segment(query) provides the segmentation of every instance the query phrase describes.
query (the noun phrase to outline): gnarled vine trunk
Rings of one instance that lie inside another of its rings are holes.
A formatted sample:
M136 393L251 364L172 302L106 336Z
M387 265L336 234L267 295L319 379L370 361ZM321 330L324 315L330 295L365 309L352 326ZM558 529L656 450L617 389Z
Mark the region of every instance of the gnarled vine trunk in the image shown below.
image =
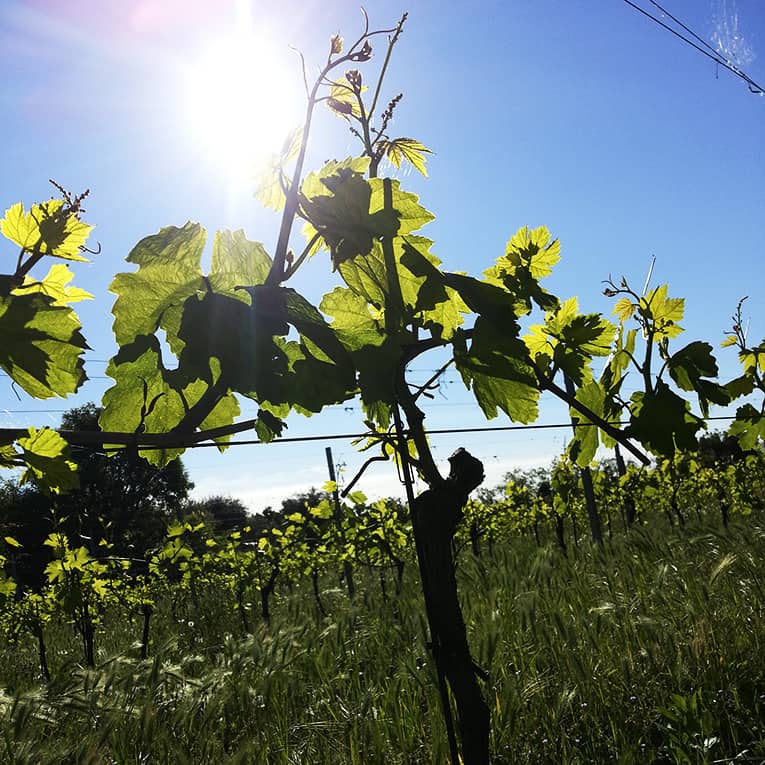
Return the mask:
M439 486L429 489L416 498L412 510L413 528L423 582L423 589L431 630L432 650L439 674L446 678L456 703L459 730L462 743L462 760L465 765L488 765L490 721L489 711L477 682L477 674L481 673L473 661L468 644L465 626L459 602L452 548L452 540L469 493L483 481L483 464L461 448L450 458L451 470L448 478Z

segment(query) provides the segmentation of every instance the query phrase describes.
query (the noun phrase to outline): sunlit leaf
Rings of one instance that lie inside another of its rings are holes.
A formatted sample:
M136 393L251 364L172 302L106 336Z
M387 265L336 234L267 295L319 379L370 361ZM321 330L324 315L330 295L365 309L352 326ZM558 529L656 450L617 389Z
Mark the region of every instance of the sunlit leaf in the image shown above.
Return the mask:
M737 410L735 419L731 424L729 431L730 434L736 436L742 449L747 450L753 450L758 449L761 442L765 440L765 415L750 404L746 404Z
M358 97L347 79L343 77L331 83L327 103L330 109L336 114L343 117L353 116L357 118L361 118L361 111ZM359 92L363 93L367 90L367 86L362 86Z
M188 222L183 228L168 227L153 235L144 238L133 248L127 258L128 262L138 264L138 271L130 273L117 273L109 288L118 296L112 310L115 317L113 328L117 342L121 345L129 344L142 335L149 335L161 328L166 332L168 342L174 353L179 353L181 345L177 336L184 300L206 289L199 264L206 237L205 231L197 224Z
M25 213L20 202L7 209L5 217L0 223L0 231L9 239L27 251L35 250L46 255L74 261L88 261L81 253L93 227L78 219L76 215L66 210L62 199L53 199L32 206L31 210Z
M76 391L86 379L82 354L88 347L80 330L80 323L75 313L66 305L59 305L53 298L39 292L30 294L14 294L4 297L0 295L0 365L17 384L33 397L42 399L54 396L65 396Z
M303 127L301 126L291 132L287 137L280 152L271 156L256 172L256 182L255 195L265 207L280 211L284 206L286 199L285 191L289 188L291 180L286 174L286 168L298 155L303 138Z
M17 442L23 453L23 459L27 467L26 471L22 476L22 482L33 481L45 491L55 493L65 492L78 486L77 465L69 457L69 445L56 431L45 428L41 429L29 428L29 436L17 439Z
M636 307L628 297L621 297L615 304L613 312L616 315L620 322L627 322L634 314Z
M402 137L386 142L385 152L388 159L394 167L400 168L402 161L407 161L417 170L423 175L427 177L426 162L425 154L432 154L432 151L415 139Z
M703 421L691 413L689 403L673 392L663 381L658 381L652 392L637 392L632 395L632 402L630 423L625 432L636 439L655 454L671 456L678 450L693 451L697 446L696 432L703 427Z
M684 313L684 298L668 298L668 285L664 284L652 290L640 300L640 308L651 321L657 341L663 337L670 338L676 337L684 331L678 322L682 320Z
M272 260L261 243L248 240L242 229L234 231L217 231L213 239L212 266L208 279L210 286L214 292L224 294L246 301L245 295L237 288L264 284L272 264Z
M13 292L17 295L39 293L46 295L52 299L52 306L65 306L70 303L93 298L93 295L82 289L72 286L68 286L74 275L66 264L53 264L47 275L40 280L29 276L25 277L23 284Z
M580 467L588 467L594 458L599 444L599 429L591 424L591 421L578 410L570 407L570 416L580 424L574 431L574 437L569 445L568 454L571 460ZM575 399L594 414L602 418L604 413L605 392L597 382L592 381L576 389Z
M687 391L695 391L698 395L702 413L707 416L709 408L709 402L723 406L730 402L730 397L725 388L713 380L703 378L715 378L718 374L717 362L712 353L712 346L707 343L696 341L687 345L673 354L667 362L667 366L671 377L680 388Z

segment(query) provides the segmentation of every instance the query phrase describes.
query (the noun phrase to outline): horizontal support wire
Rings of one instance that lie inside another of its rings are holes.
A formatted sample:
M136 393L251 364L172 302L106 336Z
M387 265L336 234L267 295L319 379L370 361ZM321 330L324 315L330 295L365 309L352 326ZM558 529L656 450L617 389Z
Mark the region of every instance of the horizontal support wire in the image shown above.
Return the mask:
M279 438L269 442L258 439L246 439L220 444L206 440L220 435L214 436L202 432L186 436L172 433L153 434L61 430L56 431L71 444L77 446L97 446L107 444L111 445L105 451L119 451L128 446L139 448L143 451L159 450L173 448L202 448L273 444L284 443L302 443L332 440L352 440L364 438L391 438L391 433L384 432L345 433ZM496 432L566 429L572 428L572 423L562 423L437 429L427 430L428 436ZM0 440L13 440L28 436L27 430L20 428L4 429L0 428ZM735 415L698 418L706 422L735 420ZM579 422L573 428L599 427L595 423ZM616 421L609 424L616 426L628 425L629 421ZM250 423L242 423L245 427L240 428L237 432L253 428Z

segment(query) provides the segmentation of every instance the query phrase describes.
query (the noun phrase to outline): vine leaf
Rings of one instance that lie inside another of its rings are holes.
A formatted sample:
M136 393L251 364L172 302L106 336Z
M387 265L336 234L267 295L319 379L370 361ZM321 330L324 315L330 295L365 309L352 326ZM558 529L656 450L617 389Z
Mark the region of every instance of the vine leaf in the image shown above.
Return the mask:
M464 315L471 311L460 297L458 292L448 285L439 267L442 262L428 250L432 243L428 240L421 237L410 237L403 241L401 263L412 276L417 277L416 300L404 300L413 308L414 316L424 328L431 330L433 336L446 341L450 340L456 331L464 322Z
M113 327L116 340L120 345L130 344L139 336L152 334L159 329L165 330L170 349L177 354L180 350L180 344L177 337L183 302L189 297L206 289L199 264L206 237L204 230L198 224L189 222L180 228L172 226L161 229L159 233L144 238L131 250L126 261L140 265L137 272L117 274L109 287L117 296L112 312L115 318Z
M585 467L591 464L595 456L600 440L599 428L586 424L591 422L588 418L571 407L570 412L572 419L577 420L578 424L583 426L574 428L574 436L568 447L569 458L579 467ZM596 381L592 381L577 388L575 397L577 401L584 405L589 411L602 418L605 416L605 392L602 386ZM604 432L604 444L607 437Z
M626 428L626 435L634 437L654 453L665 456L672 456L677 451L693 451L697 448L696 432L703 427L703 421L691 413L689 403L671 390L667 384L660 380L656 384L653 392L635 392L631 398L630 424Z
M524 340L532 357L538 365L545 367L554 366L553 371L562 370L578 385L583 385L591 375L589 371L592 357L609 356L616 331L615 326L598 314L579 314L577 297L573 297L563 302L556 310L546 312L544 324L531 326Z
M285 176L285 167L297 157L303 140L303 125L292 131L286 138L280 152L271 156L257 174L256 181L255 197L266 207L278 211L282 210L286 201L285 191L289 188L290 181Z
M725 387L710 379L703 379L718 377L718 368L716 360L712 353L713 347L706 342L696 341L687 345L672 355L667 363L669 374L681 390L697 392L703 416L709 416L709 402L723 406L730 403L731 398Z
M683 319L685 302L683 298L668 298L668 284L664 284L653 289L646 295L639 300L642 311L653 325L656 341L666 338L674 338L685 330L677 323Z
M361 175L347 168L339 168L336 174L323 178L322 182L332 194L303 199L302 207L309 221L320 234L330 250L335 268L345 261L358 255L367 255L371 251L374 239L382 237L394 237L399 229L398 215L394 211L385 210L381 204L373 207L373 186Z
M467 388L472 390L479 405L488 419L494 419L501 408L514 422L531 423L538 415L538 401L540 393L535 373L529 363L525 345L517 336L518 328L514 322L507 321L504 329L482 316L476 319L468 349L464 333L458 333L455 337L455 363Z
M415 139L411 138L402 137L386 142L385 149L385 153L388 159L395 168L400 168L403 161L407 161L418 171L427 178L426 159L425 154L432 154L431 150Z
M286 342L276 346L271 335L287 335L290 311L283 306L274 313L253 308L253 291L261 289L273 262L261 244L247 239L242 231L220 231L213 238L212 271L204 277L199 263L207 234L198 224L188 223L182 227L169 227L140 241L127 258L140 266L136 272L117 274L110 288L118 294L113 308L115 334L122 347L106 371L116 382L105 395L101 426L104 430L126 431L168 432L179 427L191 409L215 386L216 391L197 426L206 429L230 424L240 411L232 389L252 396L260 385L257 375L265 376L275 358L284 361L273 373L286 372L300 354L295 352L290 362L285 352ZM257 419L263 439L282 430L273 411ZM176 369L169 368L163 357L158 331L164 330L167 343L179 362ZM180 450L145 450L145 456L158 465L178 455ZM305 309L299 298L290 298L295 321L305 320ZM313 320L324 323L314 308ZM228 439L217 440L221 448ZM276 397L275 409L283 402ZM337 341L332 350L343 347ZM261 300L258 309L268 302Z
M731 424L729 432L738 438L741 448L745 450L755 450L765 438L765 414L757 409L751 404L745 404L737 409L736 418Z
M386 209L383 180L375 178L366 180L359 168L368 166L368 161L347 160L343 163L328 163L321 173L308 175L301 188L301 207L310 225L304 231L309 236L316 232L320 233L324 243L330 250L335 268L351 258L369 255L375 243L384 238L401 237L416 231L435 217L420 205L417 195L402 191L398 181L391 181L392 209Z
M81 254L82 248L94 227L80 220L75 214L64 214L64 199L53 199L32 206L29 212L24 211L22 203L17 203L11 206L0 223L0 232L24 250L36 250L42 254L73 261L88 262Z
M227 230L217 231L213 239L212 266L208 279L209 285L213 292L226 294L246 302L246 298L237 289L243 286L258 285L265 282L272 265L272 260L261 243L247 239L242 229L231 232Z
M466 334L458 329L453 338L455 363L467 388L472 390L480 407L488 419L496 418L499 408L515 422L528 423L537 418L540 389L527 347L519 337L520 328L516 318L516 302L513 295L499 285L459 274L445 273L444 278L447 285L456 291L467 307L477 315L468 346Z
M353 351L368 345L373 346L380 346L384 339L384 329L381 321L382 315L379 311L375 317L367 300L347 287L337 287L330 292L324 295L320 304L321 311L332 318L331 326L338 338L348 350Z
M0 336L4 339L0 348L0 365L17 384L33 397L42 399L75 393L86 378L82 354L89 347L80 331L81 325L75 313L67 306L59 305L52 297L39 293L0 296Z
M616 302L613 309L613 314L616 315L620 322L624 323L631 319L635 312L637 307L628 297L621 297Z
M193 296L185 304L179 336L184 346L179 358L179 369L198 378L210 380L209 359L214 358L220 366L221 374L231 389L261 402L269 402L275 405L287 404L309 411L319 411L323 405L345 399L347 391L355 388L352 363L347 351L318 311L298 293L289 288L256 285L245 290L250 296L250 305L224 295L207 293L200 300ZM291 326L299 332L300 342L279 340L288 335ZM305 366L312 367L312 374L306 373Z
M329 95L327 99L327 104L331 111L338 116L346 118L352 116L358 119L361 117L361 110L358 97L353 88L345 77L332 82L329 89ZM367 86L361 86L359 93L363 93L367 90Z
M27 468L21 478L21 483L33 481L45 491L55 493L65 492L78 486L77 464L69 459L69 445L56 431L45 428L41 429L29 428L29 435L18 439L17 443L22 452L22 458Z
M557 239L553 240L549 231L544 225L531 230L526 225L517 231L507 243L505 254L497 259L495 265L484 272L484 276L489 283L501 286L516 299L516 314L521 315L531 312L534 303L543 310L547 311L557 307L558 300L541 287L539 280L551 273L554 266L560 259L560 244Z
M47 275L41 281L26 275L22 285L13 292L18 295L39 293L51 297L53 306L65 306L71 303L93 298L93 295L83 289L68 285L74 276L67 265L61 263L52 265Z
M105 392L99 424L104 431L165 433L177 427L190 407L197 403L209 387L207 380L191 378L180 370L168 370L163 366L159 340L153 335L141 335L131 343L122 347L107 367L107 374L115 379L115 384ZM213 428L230 424L240 412L235 396L229 394L223 397L202 422L202 429ZM175 449L147 449L140 452L150 463L161 466L182 454L183 448ZM212 384L216 381L220 373L220 365L213 359L208 361ZM217 442L222 446L226 439Z

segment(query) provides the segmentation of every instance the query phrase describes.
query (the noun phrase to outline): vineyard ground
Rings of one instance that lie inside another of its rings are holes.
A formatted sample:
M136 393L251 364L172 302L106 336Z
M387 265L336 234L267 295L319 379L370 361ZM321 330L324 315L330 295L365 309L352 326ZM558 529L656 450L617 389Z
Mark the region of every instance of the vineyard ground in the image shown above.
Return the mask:
M149 659L139 660L140 616L108 612L99 630L97 669L82 669L80 647L70 625L51 623L48 640L52 682L40 685L36 646L28 636L0 650L0 762L16 765L130 763L237 763L341 765L445 763L447 754L414 566L409 564L401 596L395 597L392 577L383 600L377 573L356 571L359 593L351 606L339 580L323 578L320 589L328 617L319 615L309 582L277 591L270 626L258 621L253 601L252 635L244 636L229 594L201 586L194 597L158 605ZM552 544L538 548L532 538L514 539L474 557L466 548L459 556L459 577L466 622L476 662L490 674L483 688L492 713L493 763L683 763L765 761L765 522L740 517L725 531L715 524L688 524L684 530L655 527L608 539L601 551L583 543L564 556Z

